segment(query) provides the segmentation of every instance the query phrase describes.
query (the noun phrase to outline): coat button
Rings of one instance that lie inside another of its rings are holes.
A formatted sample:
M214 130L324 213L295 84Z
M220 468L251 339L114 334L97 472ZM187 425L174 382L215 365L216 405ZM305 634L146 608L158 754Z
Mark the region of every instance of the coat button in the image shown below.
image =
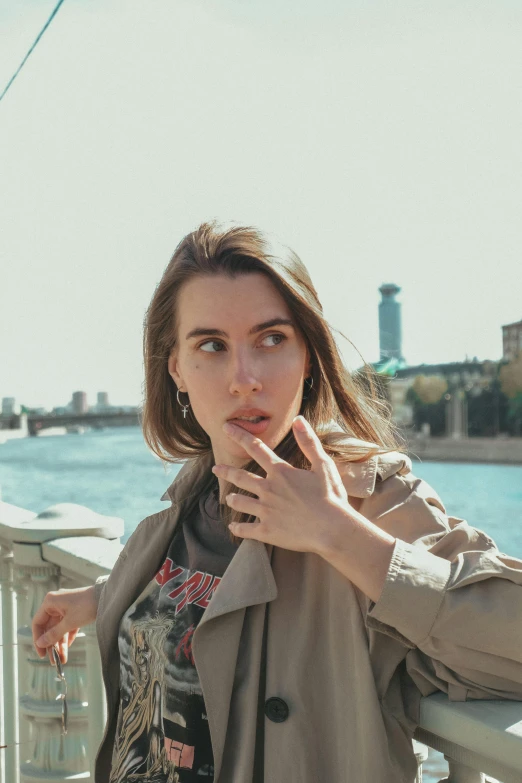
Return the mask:
M272 697L267 699L264 706L265 715L272 721L278 723L284 722L288 718L289 710L287 703L282 699L278 697Z

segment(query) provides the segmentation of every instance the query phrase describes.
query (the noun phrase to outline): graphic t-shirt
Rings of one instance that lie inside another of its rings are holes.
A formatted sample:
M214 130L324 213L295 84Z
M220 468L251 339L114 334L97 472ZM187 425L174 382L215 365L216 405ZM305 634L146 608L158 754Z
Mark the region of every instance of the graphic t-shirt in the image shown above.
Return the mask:
M211 489L177 529L162 565L155 577L126 612L121 621L119 634L120 672L120 703L110 783L190 783L214 781L213 756L206 710L192 651L192 636L237 548L221 520L216 479Z

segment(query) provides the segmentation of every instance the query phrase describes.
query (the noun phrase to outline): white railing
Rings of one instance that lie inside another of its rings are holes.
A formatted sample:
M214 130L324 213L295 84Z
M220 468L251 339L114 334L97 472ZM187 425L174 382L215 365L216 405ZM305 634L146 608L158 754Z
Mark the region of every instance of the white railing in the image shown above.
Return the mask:
M62 689L48 660L37 657L32 644L31 619L47 592L62 587L76 587L94 583L97 577L110 572L121 550L120 537L123 533L123 520L102 516L84 507L73 504L58 504L38 515L6 503L0 503L0 578L2 622L0 682L0 745L7 746L0 750L0 783L61 783L69 780L92 781L90 772L106 719L106 711L98 649L94 626L85 626L70 649L66 671L69 713L68 735L61 735L61 702L55 699Z
M48 590L92 584L100 576L110 572L121 550L122 520L103 516L76 504L62 504L51 507L39 515L0 501L0 588L1 592L0 745L7 747L0 750L0 783L61 783L72 780L92 783L91 771L106 719L106 710L99 655L94 626L84 628L70 649L66 671L69 708L69 730L65 738L61 734L61 702L56 700L61 688L47 659L39 659L32 646L31 618ZM418 783L422 778L421 764L427 757L427 745L445 754L450 770L449 783L484 783L485 774L505 783L522 783L522 702L491 701L449 702L444 694L438 693L422 700L420 725L415 735L415 750L419 766Z

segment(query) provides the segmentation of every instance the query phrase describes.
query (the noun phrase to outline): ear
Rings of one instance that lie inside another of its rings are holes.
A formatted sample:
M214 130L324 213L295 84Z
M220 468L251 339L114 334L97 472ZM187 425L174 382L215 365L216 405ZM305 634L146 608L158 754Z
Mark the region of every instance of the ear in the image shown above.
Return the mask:
M177 387L180 391L184 391L184 385L182 377L178 370L178 362L176 353L172 351L168 359L168 370L169 374L175 382Z

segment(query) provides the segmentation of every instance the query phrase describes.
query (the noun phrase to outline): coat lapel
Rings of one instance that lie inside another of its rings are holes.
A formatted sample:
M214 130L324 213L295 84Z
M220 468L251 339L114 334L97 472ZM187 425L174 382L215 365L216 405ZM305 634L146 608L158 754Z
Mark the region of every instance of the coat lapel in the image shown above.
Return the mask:
M266 546L261 542L250 539L244 539L238 548L213 596L211 601L198 626L200 628L210 621L215 619L226 613L250 606L271 601L277 597L277 589Z
M231 699L246 607L269 602L277 598L277 589L265 544L254 540L244 540L238 548L194 633L193 640L193 653L205 701L213 746L215 781L219 780L228 723L229 706Z
M239 546L216 590L193 635L192 650L205 702L213 747L215 779L219 779L227 728L229 707L233 688L245 612L247 607L269 602L277 598L277 588L270 564L271 547L254 540L243 540ZM197 461L185 464L163 497L172 499L173 506L178 506L178 514L193 497L203 492L213 477L211 470L214 455L210 454Z

